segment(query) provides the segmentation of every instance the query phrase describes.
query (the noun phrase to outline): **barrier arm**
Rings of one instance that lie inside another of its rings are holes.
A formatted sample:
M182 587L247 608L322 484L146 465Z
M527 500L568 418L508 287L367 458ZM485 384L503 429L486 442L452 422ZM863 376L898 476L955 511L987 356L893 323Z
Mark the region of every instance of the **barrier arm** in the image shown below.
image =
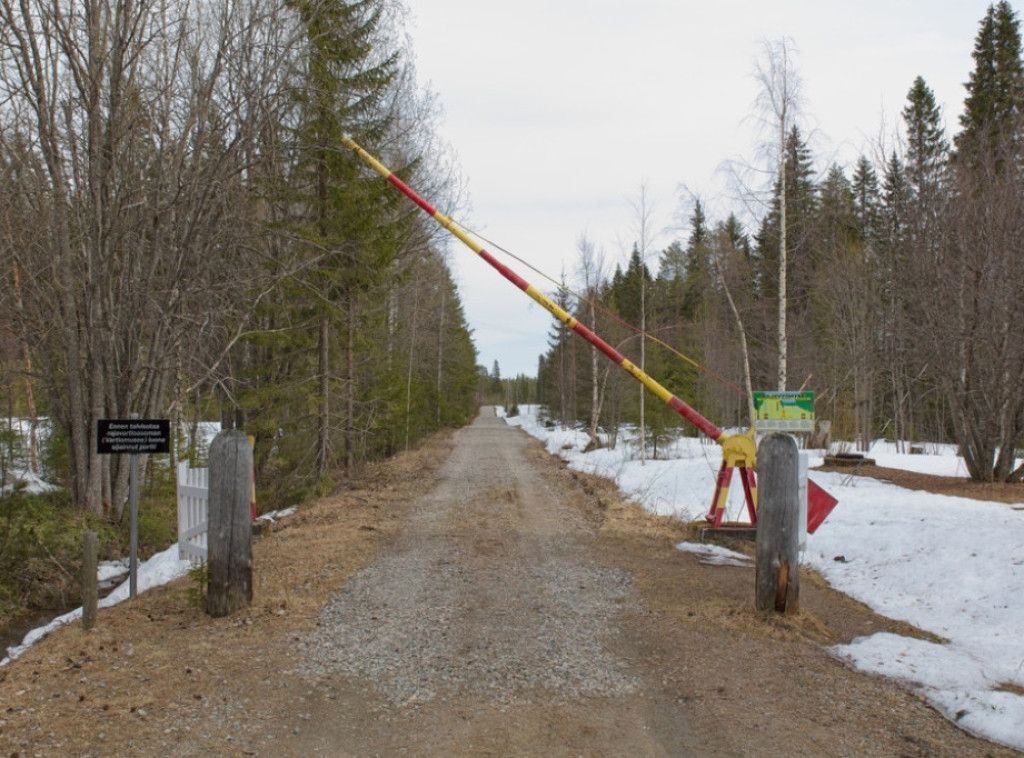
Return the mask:
M751 523L756 525L756 492L754 476L756 446L753 429L746 433L728 434L722 430L630 361L613 347L532 285L499 261L450 218L437 210L349 136L344 135L342 143L424 211L429 216L484 260L510 282L645 386L670 407L704 434L722 447L723 460L707 520L716 526L720 525L733 469L739 470ZM809 502L820 493L834 502L831 496L808 481Z

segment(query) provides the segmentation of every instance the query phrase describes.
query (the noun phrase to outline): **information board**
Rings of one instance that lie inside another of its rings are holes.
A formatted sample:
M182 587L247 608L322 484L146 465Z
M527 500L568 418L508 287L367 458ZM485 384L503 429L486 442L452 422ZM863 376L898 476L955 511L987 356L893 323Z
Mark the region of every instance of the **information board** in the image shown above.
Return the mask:
M815 419L814 400L814 393L807 391L781 392L777 391L753 392L754 416L755 430L759 432L813 432Z
M166 419L102 419L97 421L97 454L145 454L170 452L170 421Z

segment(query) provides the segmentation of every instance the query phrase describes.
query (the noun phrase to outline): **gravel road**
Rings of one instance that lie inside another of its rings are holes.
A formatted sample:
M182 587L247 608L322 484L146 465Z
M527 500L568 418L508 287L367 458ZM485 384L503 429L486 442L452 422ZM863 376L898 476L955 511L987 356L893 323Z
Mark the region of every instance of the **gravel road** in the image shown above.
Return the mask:
M327 737L310 749L328 752L347 745L354 755L678 755L686 753L686 713L651 709L640 694L652 687L621 652L622 634L617 622L623 613L639 612L629 572L600 564L594 557L596 526L562 488L528 460L529 439L486 409L471 428L464 429L435 489L420 498L406 525L382 559L361 571L322 612L320 628L302 642L306 660L300 672L323 683L363 683L380 698L379 715L386 725L399 714L406 724L400 744L390 744L390 727L364 734L358 747L351 744L356 729ZM462 728L454 730L440 711L456 714Z
M810 575L802 575L799 615L760 615L753 610L754 568L703 565L698 557L674 547L691 529L623 502L613 483L570 471L534 440L485 409L474 424L371 467L337 494L309 504L254 544L254 605L227 618L211 619L188 599L195 583L187 578L101 612L97 628L63 627L0 672L0 756L53 758L248 757L603 758L673 756L784 758L803 756L934 758L1013 758L1018 753L966 735L916 697L886 680L857 674L829 656L826 647L874 632L920 634L906 625L877 616ZM710 493L691 493L694 504Z
M709 567L671 547L685 526L657 520L621 503L613 487L569 472L534 440L485 409L473 425L456 433L452 453L421 495L410 503L403 527L390 538L377 561L361 569L324 608L316 630L301 640L302 663L291 670L310 688L302 700L304 726L276 744L277 755L386 756L632 756L1004 756L1011 752L964 735L916 698L888 682L856 674L828 656L822 645L883 629L911 634L818 583L805 581L801 601L805 611L795 617L762 617L753 611L753 568Z

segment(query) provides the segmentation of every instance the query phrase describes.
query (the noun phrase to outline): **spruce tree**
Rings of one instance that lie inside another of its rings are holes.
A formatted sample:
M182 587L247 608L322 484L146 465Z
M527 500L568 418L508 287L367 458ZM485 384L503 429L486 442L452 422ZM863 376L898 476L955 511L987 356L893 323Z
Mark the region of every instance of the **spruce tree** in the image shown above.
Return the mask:
M813 283L812 324L818 360L817 380L833 392L832 421L836 432L856 438L860 449L865 450L871 438L872 422L872 390L876 368L876 354L878 303L873 277L874 260L865 255L865 241L861 233L862 223L858 215L857 201L853 186L839 166L833 166L821 186L819 221L819 268Z
M638 248L633 246L625 273L618 266L613 280L612 294L616 310L623 319L632 325L638 327L641 322L641 287L651 288L652 279L650 271L642 260Z
M902 112L906 128L907 145L906 162L906 176L919 201L933 204L941 190L949 149L941 119L941 112L936 103L934 94L922 77L917 76L907 96L907 102Z
M825 248L834 250L847 249L860 242L859 226L856 211L855 197L850 183L841 167L834 164L830 169L820 189L819 209L818 214L820 242Z
M699 231L692 233L690 242L685 249L679 241L674 241L661 253L658 275L655 285L652 309L649 321L649 331L656 333L659 339L692 359L701 360L699 336L704 325L703 314L693 307L695 293L699 299L708 297L707 290L709 283L705 276L698 293L694 287L696 281L689 276L696 273L692 265L694 241L706 246L707 242L699 243L702 234L706 238L707 232L702 212L690 221ZM680 397L692 400L696 390L693 374L689 362L653 343L655 356L648 358L650 371L656 379ZM668 423L648 415L651 425L661 424L667 428L675 421ZM656 403L651 410L653 414L661 413Z
M737 425L746 426L753 424L753 377L750 347L747 335L751 309L756 307L751 281L748 275L751 267L752 251L750 240L737 216L731 213L726 220L717 224L711 239L711 262L716 282L720 315L713 321L704 353L704 361L711 364L716 353L720 363L725 357L725 363L715 370L721 375L734 376L741 371L747 398L745 403L737 403L737 396L723 385L703 378L700 383L706 388L704 394L710 408L714 404L718 406L722 415L734 418ZM733 334L728 324L734 324L736 340L727 340L728 349L722 350L723 336Z
M440 322L437 326L437 370L435 378L435 398L437 427L458 427L471 420L475 412L477 352L455 281L440 256L434 255L436 264L441 274L441 284L446 305L438 315Z
M648 308L646 293L653 291L652 277L640 254L638 246L634 244L625 271L617 267L613 281L611 294L613 306L618 316L636 330L642 330L646 320L645 312ZM638 385L638 389L631 393L627 392L622 405L623 410L622 418L638 424L640 420L640 391L647 391ZM626 337L622 342L622 353L635 364L643 368L646 361L642 358L641 348L645 349L641 341L647 339L640 334L634 338Z
M660 322L668 322L674 329L678 329L683 321L683 302L685 298L687 263L687 253L680 242L674 241L661 253L656 284L658 309L656 315Z
M709 257L709 240L710 234L702 205L698 199L695 205L693 214L690 221L690 236L685 252L685 282L683 294L682 315L688 320L695 320L705 299L710 284Z
M813 180L813 163L809 148L798 129L794 127L790 132L786 145L785 177L787 202L788 272L795 272L809 257L817 198L817 189ZM778 253L781 212L781 185L777 179L773 192L771 205L756 236L755 263L755 280L761 295L774 300L778 295Z
M384 0L291 0L307 34L307 65L303 89L296 95L302 112L296 134L299 162L290 180L292 204L298 212L294 229L305 241L312 262L300 286L315 295L311 301L304 297L316 313L317 330L316 403L316 472L324 478L332 464L334 410L331 401L337 390L334 377L343 376L342 449L346 472L351 473L356 457L356 357L360 312L357 296L385 278L398 247L397 230L386 212L398 200L378 178L368 176L341 146L341 137L347 133L371 146L384 135L391 118L385 100L397 75L398 52L386 53L380 39ZM335 331L341 332L342 371L336 366Z
M882 232L883 214L878 176L871 162L863 154L858 160L852 180L854 211L857 221L859 234L865 245L865 249L868 254L875 252Z
M1008 140L1015 143L1021 128L1021 117L1024 112L1024 68L1021 61L1021 37L1017 15L1006 0L1002 0L997 5L990 5L980 26L972 56L976 64L965 86L967 95L960 121L962 131L955 139L958 155L975 150L985 150Z
M882 191L883 203L883 222L884 226L883 237L888 252L894 257L899 256L902 252L907 233L909 209L912 196L912 188L907 177L904 163L894 151L890 156L885 168Z
M541 362L538 373L539 389L550 418L556 417L563 428L576 420L575 407L575 376L573 372L575 362L573 333L561 320L554 320L548 332L548 350ZM572 308L569 292L565 285L563 276L563 282L553 299L560 308L569 312Z

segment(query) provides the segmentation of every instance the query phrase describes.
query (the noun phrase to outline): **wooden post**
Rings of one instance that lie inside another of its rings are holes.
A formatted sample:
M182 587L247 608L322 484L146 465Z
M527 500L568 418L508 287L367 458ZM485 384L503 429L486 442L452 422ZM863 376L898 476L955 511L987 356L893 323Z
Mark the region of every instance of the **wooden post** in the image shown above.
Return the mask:
M84 630L91 630L95 625L97 616L98 598L98 542L97 533L92 531L86 531L83 535L82 595L82 619Z
M207 596L207 613L215 617L226 616L251 604L252 596L251 478L253 461L252 446L244 432L238 429L219 432L211 444L209 455L209 500L208 555L209 582Z
M758 483L759 493L756 544L756 606L759 611L775 611L781 613L796 613L799 609L799 588L798 573L799 533L798 526L799 504L798 450L796 442L792 437L782 434L771 434L762 441L757 456L759 479Z

